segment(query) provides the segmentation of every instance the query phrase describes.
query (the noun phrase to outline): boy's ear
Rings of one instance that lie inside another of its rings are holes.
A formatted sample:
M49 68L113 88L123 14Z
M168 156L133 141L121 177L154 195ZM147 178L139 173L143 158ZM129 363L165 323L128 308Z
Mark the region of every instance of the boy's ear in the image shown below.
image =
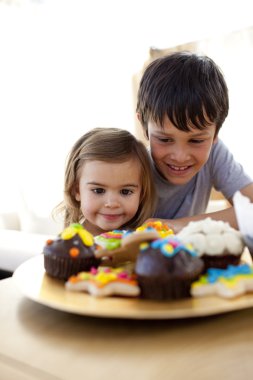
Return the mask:
M143 131L145 139L146 138L149 140L148 130L147 127L142 124L141 117L139 112L136 112L137 117L139 121L141 124Z
M213 141L213 145L214 144L218 142L218 134L217 134Z
M148 141L149 139L148 129L143 127L144 138L145 137Z

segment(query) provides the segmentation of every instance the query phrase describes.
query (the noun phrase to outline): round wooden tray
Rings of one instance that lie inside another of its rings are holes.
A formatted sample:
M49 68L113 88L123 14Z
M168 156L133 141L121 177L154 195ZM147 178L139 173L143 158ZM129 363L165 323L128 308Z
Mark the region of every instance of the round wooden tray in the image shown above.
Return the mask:
M17 268L13 275L15 281L18 287L25 296L39 303L49 307L67 312L89 316L112 318L143 319L170 319L200 317L230 312L237 310L253 307L253 294L248 294L238 298L230 300L226 300L216 297L191 298L178 301L153 301L136 298L111 297L101 298L95 298L83 292L75 292L67 291L64 286L64 282L51 278L45 272L42 254L26 261Z

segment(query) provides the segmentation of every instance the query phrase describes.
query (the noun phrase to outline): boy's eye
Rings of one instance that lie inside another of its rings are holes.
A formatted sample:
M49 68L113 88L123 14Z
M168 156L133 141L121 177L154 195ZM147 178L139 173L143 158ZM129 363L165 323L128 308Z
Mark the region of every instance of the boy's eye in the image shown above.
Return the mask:
M94 188L96 189L92 189L92 193L93 192L96 194L104 194L105 192L106 191L102 188Z
M205 141L203 139L199 140L201 139L191 139L190 142L195 144L199 144L203 142Z
M133 193L133 191L128 189L123 189L119 192L123 195L129 195Z
M170 138L159 138L158 136L158 140L163 143L171 142L174 141Z

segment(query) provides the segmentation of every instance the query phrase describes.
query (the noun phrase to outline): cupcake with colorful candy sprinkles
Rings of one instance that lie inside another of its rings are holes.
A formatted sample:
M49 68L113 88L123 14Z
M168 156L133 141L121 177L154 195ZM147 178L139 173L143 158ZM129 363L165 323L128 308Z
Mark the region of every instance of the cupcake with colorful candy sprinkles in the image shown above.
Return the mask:
M44 259L44 267L47 274L58 279L67 280L70 276L78 273L78 272L90 270L91 267L98 267L100 260L94 256L94 238L81 224L75 223L64 229L55 239L47 241L43 249Z
M149 243L145 243L141 245L141 249L136 261L135 271L141 291L141 297L149 299L162 300L180 299L190 296L191 282L197 280L202 271L204 266L203 262L197 255L190 244L189 245L183 244L176 236L156 240Z

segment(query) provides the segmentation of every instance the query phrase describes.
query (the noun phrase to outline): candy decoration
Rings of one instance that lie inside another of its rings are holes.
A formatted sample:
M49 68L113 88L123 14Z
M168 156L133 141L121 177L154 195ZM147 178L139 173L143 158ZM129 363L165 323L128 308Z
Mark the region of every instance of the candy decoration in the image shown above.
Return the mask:
M87 292L96 297L111 296L111 295L134 296L138 296L140 293L140 289L137 282L136 277L134 274L129 273L123 268L98 267L97 269L93 268L88 272L81 272L76 275L71 276L65 284L66 290L77 291L83 291Z
M191 292L192 296L197 297L205 296L210 295L217 295L224 298L234 298L248 292L253 292L253 268L247 264L242 264L237 266L229 265L227 269L223 269L209 268L205 275L201 276L199 280L194 282L191 287Z
M63 240L68 240L72 238L76 235L78 235L86 246L92 246L94 243L94 239L92 234L91 234L86 230L84 228L81 224L75 223L73 223L68 227L63 230L60 236Z
M74 258L78 256L80 254L80 250L78 248L74 247L70 248L69 252L70 256Z

